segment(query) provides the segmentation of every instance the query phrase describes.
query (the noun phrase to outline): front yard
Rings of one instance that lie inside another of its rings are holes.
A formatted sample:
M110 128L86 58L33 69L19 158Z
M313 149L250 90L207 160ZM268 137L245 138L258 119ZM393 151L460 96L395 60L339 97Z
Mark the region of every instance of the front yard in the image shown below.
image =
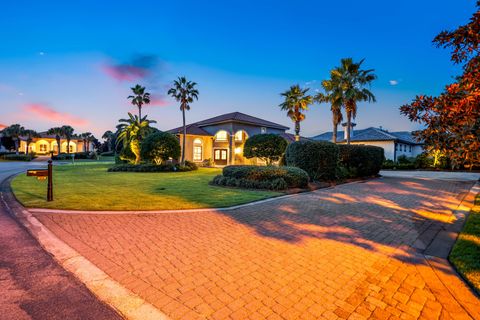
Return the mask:
M278 192L243 190L219 187L208 185L212 178L221 173L221 169L213 169L201 168L197 171L186 172L166 173L106 172L112 164L91 164L87 165L72 165L54 166L54 202L46 202L46 181L39 181L32 177L28 177L24 174L17 176L12 183L12 188L18 200L26 207L77 210L157 210L226 207L250 202L280 195L283 194Z

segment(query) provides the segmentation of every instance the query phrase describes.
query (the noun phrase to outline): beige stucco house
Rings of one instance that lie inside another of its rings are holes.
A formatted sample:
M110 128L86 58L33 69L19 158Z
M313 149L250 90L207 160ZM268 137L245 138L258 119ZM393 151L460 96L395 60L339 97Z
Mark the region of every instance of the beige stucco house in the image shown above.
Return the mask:
M39 155L48 155L52 150L56 155L58 152L58 147L57 142L54 135L49 135L45 132L40 133L38 137L33 138L28 147L30 152L34 152ZM70 141L69 147L70 153L83 152L89 150L93 150L92 145L85 144L84 143L83 139L75 136ZM27 148L27 137L20 137L19 151L25 153ZM60 153L67 153L67 142L63 137L60 141Z

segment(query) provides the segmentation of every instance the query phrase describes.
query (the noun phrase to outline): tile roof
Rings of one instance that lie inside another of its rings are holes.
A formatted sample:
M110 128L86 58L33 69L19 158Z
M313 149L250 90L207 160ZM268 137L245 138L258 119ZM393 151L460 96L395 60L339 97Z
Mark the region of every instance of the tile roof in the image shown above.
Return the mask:
M256 125L259 126L278 129L283 130L287 130L290 128L267 120L266 120L255 117L239 112L232 112L207 119L190 124L189 126L193 126L200 127L221 123L228 122L236 122ZM174 129L167 131L169 132L177 132L178 127Z
M285 133L287 132L279 134L281 136L289 142L294 142L295 140L295 135L290 133ZM312 139L304 137L300 136L300 141L309 141Z
M411 132L406 131L398 132L390 132L374 127L370 127L365 129L355 130L353 132L354 134L350 141L356 141L360 142L367 141L399 141L411 144L422 144L421 142L417 142ZM310 139L316 140L331 141L333 134L332 132L327 132L313 137ZM337 142L344 142L344 135L343 130L339 130L337 134Z
M187 134L193 135L212 136L214 136L195 124L189 124L191 125L187 125L186 128ZM179 134L183 133L183 126L181 127L176 128L166 131L173 134Z

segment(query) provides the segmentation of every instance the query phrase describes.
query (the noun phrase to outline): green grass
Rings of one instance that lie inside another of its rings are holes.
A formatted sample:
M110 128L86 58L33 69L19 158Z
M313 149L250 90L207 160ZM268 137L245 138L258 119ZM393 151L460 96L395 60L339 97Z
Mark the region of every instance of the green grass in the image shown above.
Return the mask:
M449 258L460 274L473 286L476 291L480 294L480 193L476 198L476 206L471 211L467 221L454 246Z
M246 203L271 197L281 195L277 192L231 189L208 185L215 175L220 174L221 169L213 169L201 168L197 171L187 172L156 173L116 172L106 172L110 164L102 164L97 162L86 165L70 165L54 166L54 202L46 202L46 181L40 181L22 174L16 177L11 184L16 197L25 207L79 210L150 210L183 209L218 207L224 207Z

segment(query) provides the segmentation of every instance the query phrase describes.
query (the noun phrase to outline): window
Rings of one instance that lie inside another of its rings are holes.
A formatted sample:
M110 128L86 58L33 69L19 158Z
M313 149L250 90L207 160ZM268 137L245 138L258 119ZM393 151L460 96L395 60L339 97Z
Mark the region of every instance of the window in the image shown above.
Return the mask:
M47 152L47 144L40 144L39 147L39 151L42 152Z
M239 130L241 131L237 131L235 134L235 141L243 141L243 131Z
M202 156L202 140L197 138L197 139L194 140L193 153L193 161L202 161L203 157Z
M228 133L226 131L222 130L218 132L217 133L215 136L215 140L218 141L227 141L228 137Z
M267 133L267 128L265 127L261 127L261 133L263 134Z

